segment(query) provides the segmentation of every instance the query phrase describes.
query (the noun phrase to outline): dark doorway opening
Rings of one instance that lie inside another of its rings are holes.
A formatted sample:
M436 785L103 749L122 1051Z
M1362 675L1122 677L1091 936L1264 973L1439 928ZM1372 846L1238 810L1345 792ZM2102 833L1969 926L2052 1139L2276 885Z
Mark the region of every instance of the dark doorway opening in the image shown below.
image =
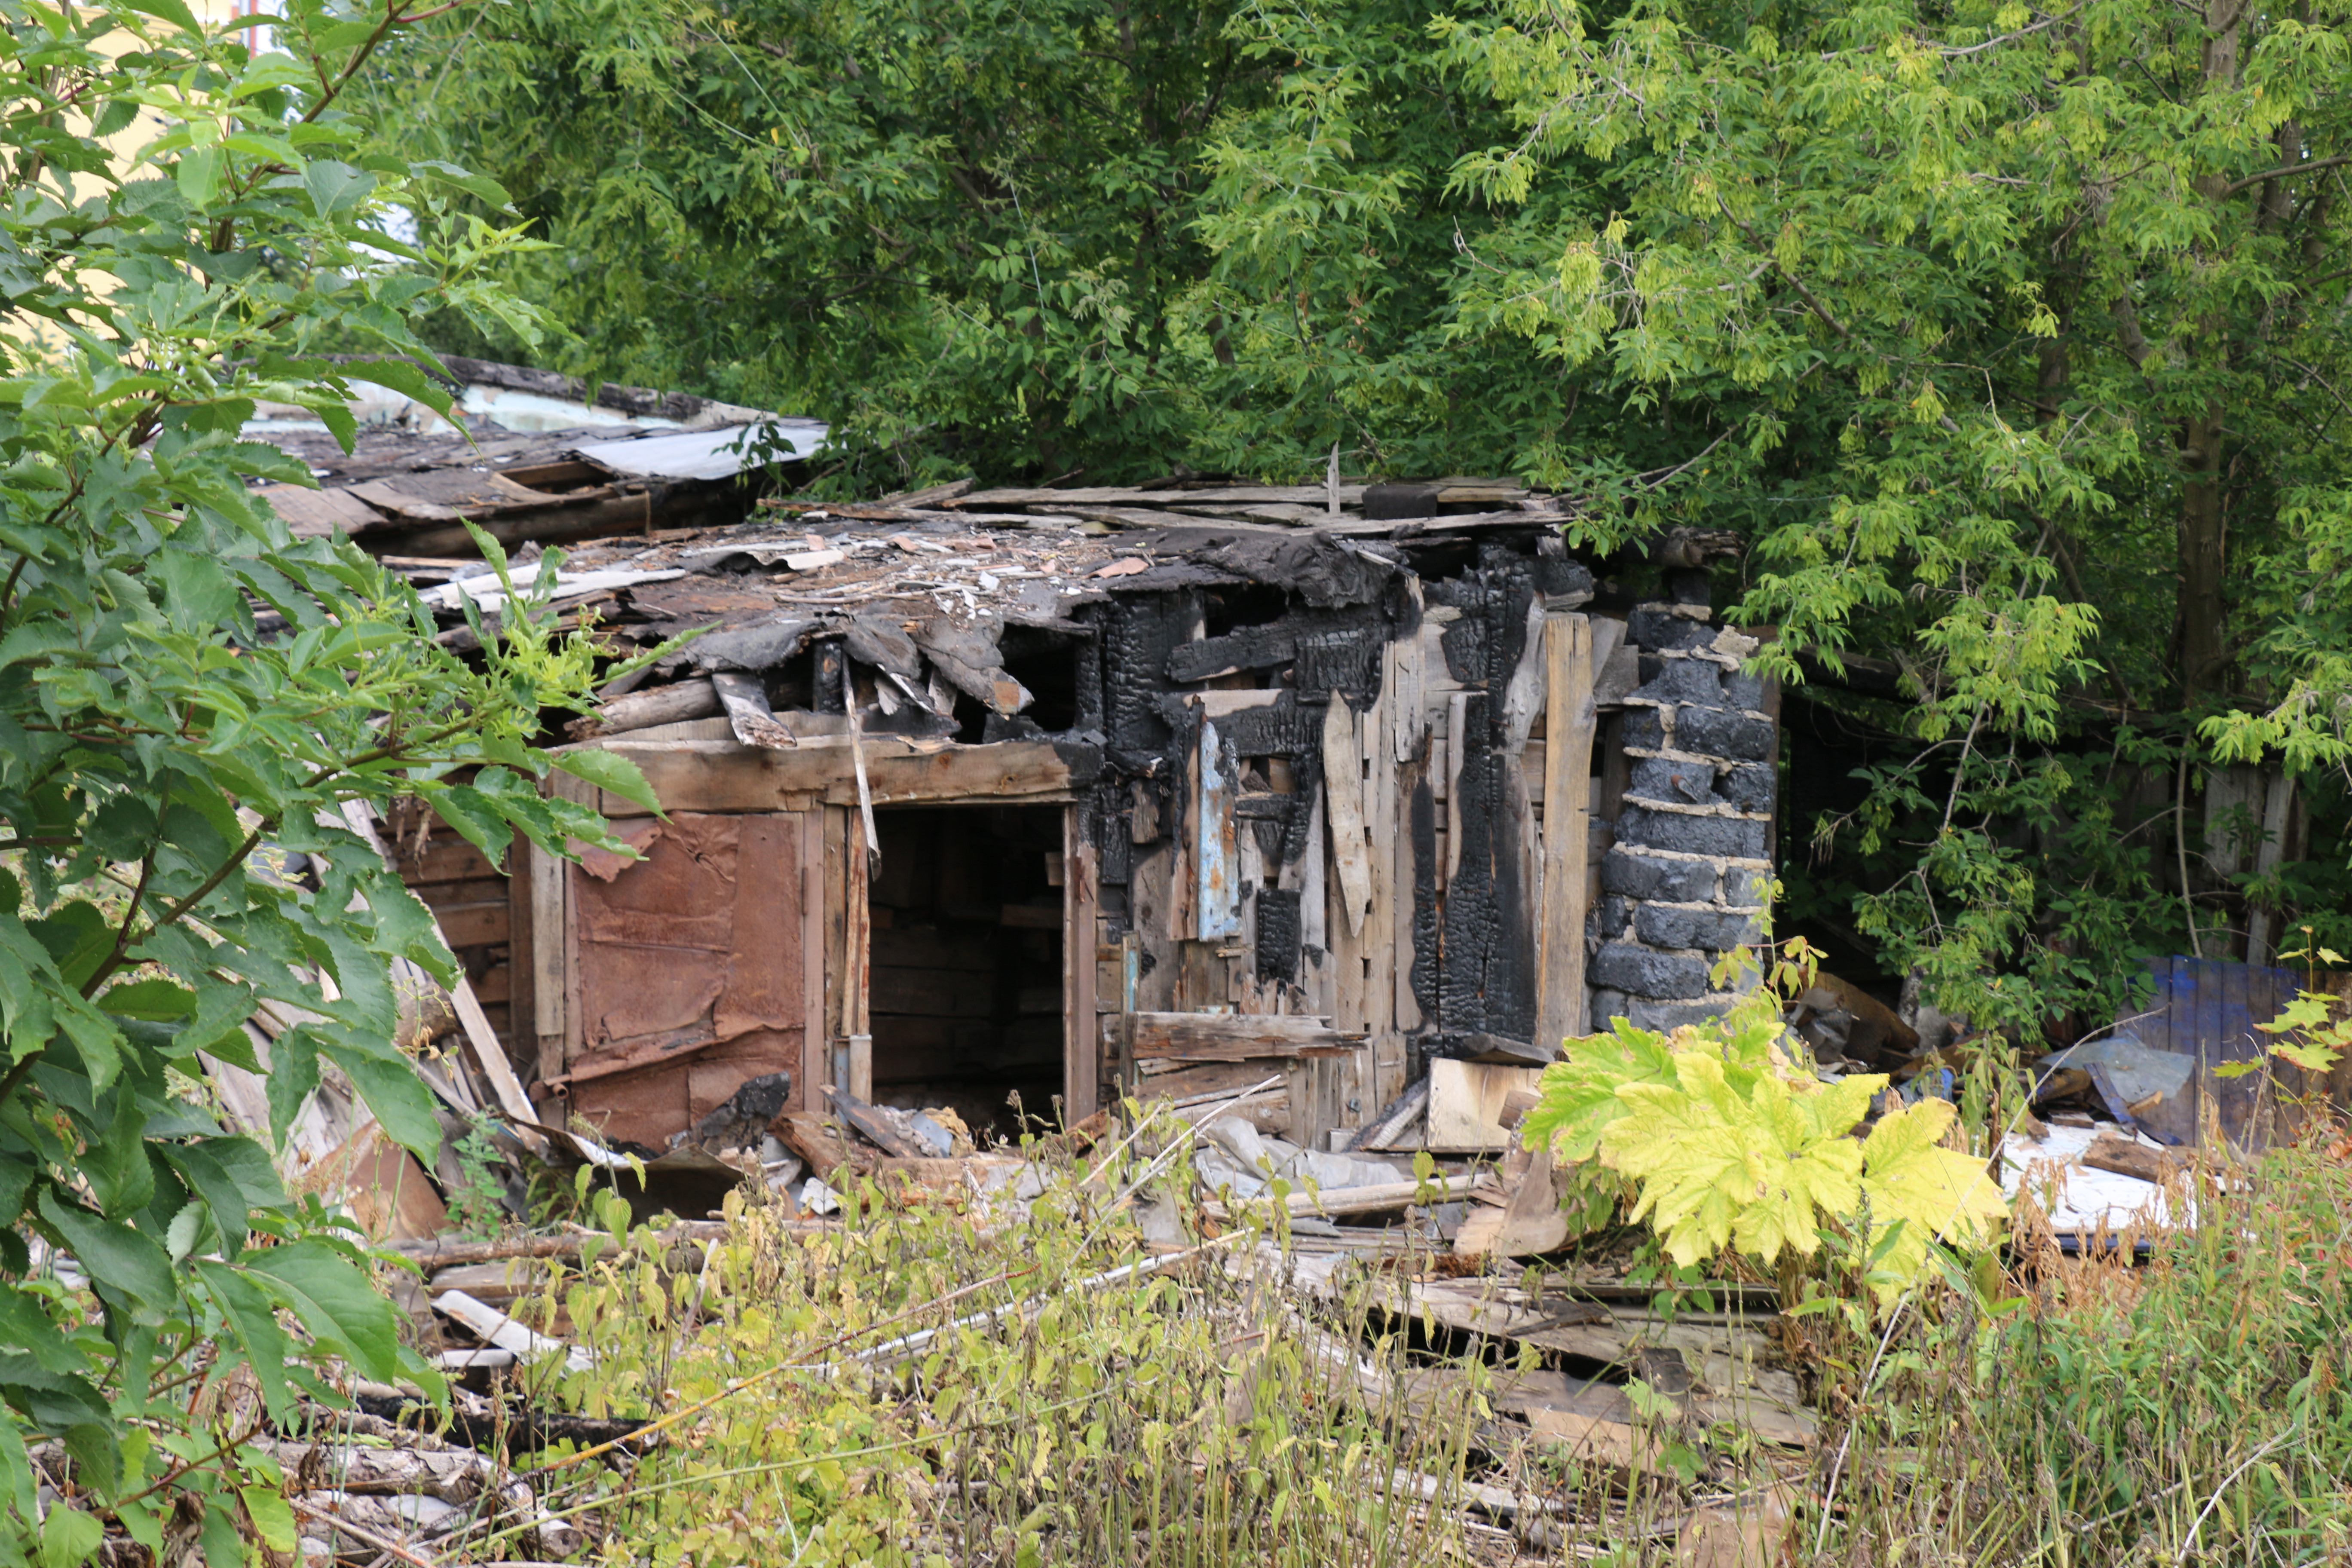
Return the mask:
M885 807L875 814L881 858L868 887L871 974L868 999L874 1093L877 1102L911 1110L953 1110L982 1143L1017 1135L1022 1114L1051 1120L1063 1083L1065 1039L1064 970L1063 806L975 806Z

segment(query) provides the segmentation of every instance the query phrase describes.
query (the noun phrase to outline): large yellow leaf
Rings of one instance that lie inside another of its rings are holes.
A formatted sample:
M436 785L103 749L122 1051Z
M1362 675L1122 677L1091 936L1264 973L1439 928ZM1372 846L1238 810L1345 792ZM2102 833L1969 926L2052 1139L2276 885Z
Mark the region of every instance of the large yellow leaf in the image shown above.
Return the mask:
M1906 1288L1924 1267L1929 1237L1937 1236L1957 1246L1982 1246L1996 1238L2008 1213L2000 1190L1985 1173L1984 1161L1939 1146L1958 1112L1948 1101L1929 1099L1884 1116L1861 1146L1864 1172L1862 1185L1870 1204L1873 1249L1882 1296Z
M1785 1247L1808 1255L1819 1246L1817 1208L1849 1214L1856 1207L1863 1152L1844 1134L1859 1120L1878 1080L1860 1078L1830 1087L1794 1086L1769 1075L1756 1080L1746 1095L1726 1081L1724 1064L1710 1053L1683 1052L1674 1058L1679 1087L1629 1083L1617 1091L1628 1110L1601 1135L1601 1160L1640 1184L1640 1199L1633 1218L1649 1217L1675 1262L1687 1268L1732 1242L1770 1264Z

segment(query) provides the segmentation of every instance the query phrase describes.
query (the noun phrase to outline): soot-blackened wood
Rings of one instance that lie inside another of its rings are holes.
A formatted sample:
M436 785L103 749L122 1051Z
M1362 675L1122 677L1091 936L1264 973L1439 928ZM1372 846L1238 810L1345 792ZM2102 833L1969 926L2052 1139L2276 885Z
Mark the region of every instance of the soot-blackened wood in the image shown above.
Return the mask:
M1300 704L1286 693L1272 706L1245 709L1227 715L1219 721L1220 731L1231 738L1237 755L1247 757L1264 756L1301 757L1319 749L1322 726L1321 709Z
M1497 864L1496 827L1502 811L1500 759L1490 750L1478 746L1467 749L1450 804L1459 837L1444 907L1444 967L1440 981L1439 1028L1448 1033L1475 1032L1485 1026L1490 970L1499 950L1501 921L1496 881ZM1484 740L1488 699L1482 693L1471 693L1464 702L1466 734Z
M1256 966L1260 978L1292 983L1298 978L1301 945L1300 916L1301 896L1298 889L1260 889L1255 901L1256 926Z
M1294 774L1292 801L1294 805L1287 816L1279 853L1273 858L1276 864L1286 867L1300 864L1307 849L1309 835L1320 817L1312 808L1324 773L1320 752L1313 752L1300 758Z
M1311 694L1340 689L1366 702L1378 691L1382 649L1389 632L1384 625L1363 629L1318 633L1299 637L1294 668L1294 683L1307 700L1313 700Z
M1114 747L1139 752L1165 753L1174 742L1176 733L1163 714L1160 700L1167 692L1166 666L1171 650L1185 642L1199 615L1194 595L1122 595L1104 612L1102 647L1105 731Z
M1437 805L1425 772L1414 784L1411 805L1410 836L1412 847L1413 894L1412 921L1413 950L1410 973L1412 994L1422 1021L1438 1019L1442 931L1437 880L1439 849L1436 841Z
M1297 626L1286 619L1178 646L1171 650L1165 668L1168 679L1179 683L1200 681L1240 670L1278 668L1290 663L1295 657L1297 637Z

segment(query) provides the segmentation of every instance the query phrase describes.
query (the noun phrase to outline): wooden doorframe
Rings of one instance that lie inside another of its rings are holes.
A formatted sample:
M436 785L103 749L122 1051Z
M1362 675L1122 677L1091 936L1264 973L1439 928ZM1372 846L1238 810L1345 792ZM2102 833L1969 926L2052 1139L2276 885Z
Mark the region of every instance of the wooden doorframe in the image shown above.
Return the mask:
M1098 1110L1101 1060L1100 1026L1097 1015L1097 971L1099 926L1098 856L1086 834L1081 805L1072 802L1064 810L1064 991L1066 1014L1064 1092L1064 1119L1073 1125Z

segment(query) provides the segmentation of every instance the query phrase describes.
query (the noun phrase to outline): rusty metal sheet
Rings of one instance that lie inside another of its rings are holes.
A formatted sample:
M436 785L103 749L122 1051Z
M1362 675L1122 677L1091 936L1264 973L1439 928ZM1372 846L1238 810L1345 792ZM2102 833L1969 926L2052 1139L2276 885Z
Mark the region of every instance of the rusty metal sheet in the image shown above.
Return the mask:
M1235 937L1241 930L1240 868L1234 838L1234 805L1238 791L1238 760L1231 742L1221 737L1215 721L1203 717L1199 727L1199 803L1194 817L1197 886L1197 938L1204 942Z

